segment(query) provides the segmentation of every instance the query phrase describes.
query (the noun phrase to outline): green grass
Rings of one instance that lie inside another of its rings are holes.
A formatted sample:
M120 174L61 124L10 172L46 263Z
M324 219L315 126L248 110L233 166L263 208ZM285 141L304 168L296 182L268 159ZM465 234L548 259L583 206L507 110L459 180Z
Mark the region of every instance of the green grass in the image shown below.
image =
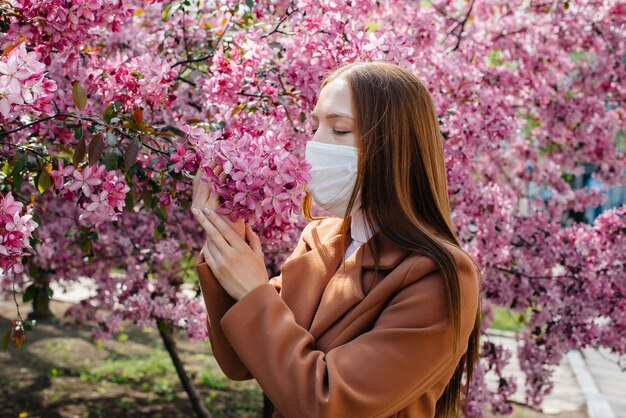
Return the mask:
M493 305L492 307L494 314L494 320L489 327L500 330L516 332L521 329L521 325L520 320L521 314L516 312L512 312L508 309Z
M147 378L162 377L166 375L175 373L168 354L162 350L153 349L148 354L116 358L114 355L97 366L81 369L80 376L82 380L95 381L106 380L111 382L123 384L144 382Z
M210 369L201 369L198 374L198 379L201 385L210 387L214 389L223 390L230 388L229 380L222 374Z
M158 348L153 348L147 354L127 356L112 355L96 367L82 368L79 373L81 380L93 382L105 381L120 384L133 384L138 385L144 390L148 390L161 395L172 395L180 384L178 377L167 352ZM195 380L198 384L219 390L225 390L230 388L230 380L220 372L207 368L199 371ZM55 369L50 372L54 373Z

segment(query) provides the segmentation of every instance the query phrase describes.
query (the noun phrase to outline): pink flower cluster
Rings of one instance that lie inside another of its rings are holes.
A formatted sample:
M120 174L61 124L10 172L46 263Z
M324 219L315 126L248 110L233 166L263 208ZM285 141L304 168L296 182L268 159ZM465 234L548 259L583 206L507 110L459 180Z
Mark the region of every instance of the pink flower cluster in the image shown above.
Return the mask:
M88 72L87 83L89 90L97 95L105 103L119 101L128 106L142 106L147 105L155 109L162 107L169 107L177 97L171 89L172 82L177 74L164 59L148 54L137 56L131 58L118 52L115 56L106 59L92 54L92 62Z
M66 200L76 199L77 195L82 192L82 194L78 199L80 206L83 210L79 217L79 221L97 227L104 222L115 221L125 205L126 193L131 190L121 174L115 170L107 171L104 165L95 164L76 169L72 166L64 167L63 159L58 159L58 169L49 172L54 182L54 186ZM64 179L69 176L69 183Z
M28 113L48 113L52 111L51 101L53 97L53 93L57 88L56 83L45 76L45 65L39 61L39 54L35 52L27 52L25 43L21 43L18 47L14 48L0 59L0 121L13 119Z
M16 16L21 18L11 21L7 37L19 38L26 35L31 45L37 45L38 50L43 54L46 64L49 64L49 55L55 51L63 51L69 48L81 48L87 41L96 36L99 28L115 31L119 30L121 24L131 16L133 10L129 6L127 0L74 0L70 2L63 0L11 0L10 3Z
M254 129L240 123L231 125L230 129L223 130L219 138L205 134L200 128L192 129L181 124L177 125L191 136L190 141L203 151L204 159L201 163L200 167L213 184L214 189L222 198L223 204L218 209L218 213L227 214L233 220L242 218L253 226L264 229L271 227L281 228L294 222L304 195L303 187L310 179L308 172L309 164L280 145L285 143L284 134L270 130ZM213 160L227 175L225 183L219 183L218 177L208 165ZM266 229L265 238L271 238L271 232Z
M32 248L29 241L32 233L36 228L38 224L32 220L32 208L28 207L25 214L22 216L23 203L15 201L11 191L5 195L0 194L0 273L12 271L17 274L23 272L23 265L19 258L25 255L29 255L23 250Z
M195 172L195 171L199 165L199 161L202 157L197 152L188 150L182 142L175 147L175 152L170 155L170 160L175 163L173 170L176 174L182 170L186 170L188 172Z
M125 321L132 321L140 327L156 327L156 318L164 319L184 329L188 337L199 341L207 339L206 311L199 299L193 294L187 294L180 292L167 281L159 279L150 281L149 285L145 285L146 279L140 266L132 265L123 277L109 279L106 283L98 282L100 289L106 288L107 292L91 299L87 299L69 308L68 315L83 322L97 323L101 326L92 328L92 336L97 339L108 339L117 334ZM134 272L134 276L129 275Z

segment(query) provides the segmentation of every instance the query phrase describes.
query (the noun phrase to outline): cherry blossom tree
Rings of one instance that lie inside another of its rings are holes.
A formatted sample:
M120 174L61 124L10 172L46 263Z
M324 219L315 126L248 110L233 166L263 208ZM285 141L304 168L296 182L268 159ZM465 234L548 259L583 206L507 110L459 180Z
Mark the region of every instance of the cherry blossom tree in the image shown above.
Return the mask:
M522 0L352 1L268 0L259 1L11 0L0 2L0 238L1 295L12 299L16 292L45 306L51 280L65 287L86 276L92 280L94 295L68 311L74 319L94 324L94 338L110 338L127 319L143 326L158 326L166 342L171 327L183 327L190 338L206 339L205 313L194 283L194 262L202 243L200 231L190 213L191 178L198 169L223 199L219 213L248 221L262 238L269 272L276 275L307 221L299 213L309 166L303 159L305 143L311 135L308 114L313 108L321 77L330 69L355 60L384 60L408 67L429 86L440 116L454 221L463 244L479 261L484 271L484 330L492 321L491 305L503 306L519 314L519 353L528 403L536 407L552 388L551 371L569 349L602 346L626 355L626 269L622 250L626 247L626 207L603 212L591 225L571 222L567 215L604 202L603 189L574 189L569 181L589 163L596 167L595 177L607 186L625 183L626 71L626 4L620 1L569 0L549 2ZM519 383L502 371L512 354L484 335L481 359L463 415L482 418L488 410L501 414L511 413L510 397ZM29 325L17 310L14 325L4 337L21 345ZM229 175L222 184L208 164L214 160ZM495 387L485 384L490 377L500 382Z

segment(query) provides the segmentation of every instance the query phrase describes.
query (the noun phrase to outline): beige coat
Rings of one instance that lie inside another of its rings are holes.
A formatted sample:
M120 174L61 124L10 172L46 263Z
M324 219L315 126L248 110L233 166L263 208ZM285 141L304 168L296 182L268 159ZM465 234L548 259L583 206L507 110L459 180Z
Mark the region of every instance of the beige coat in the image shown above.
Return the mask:
M343 256L340 246L341 218L327 218L310 222L304 230L294 251L281 267L281 274L236 301L226 293L199 254L196 267L208 314L207 322L212 349L217 362L228 377L235 380L255 378L276 407L273 418L328 417L339 418L392 417L430 418L434 416L435 405L452 375L461 355L467 348L467 342L473 326L479 298L478 277L469 258L458 249L449 246L457 261L461 293L461 354L452 356L452 330L447 314L446 292L442 274L431 259L403 249L378 232L375 236L380 249L380 271L374 278L374 258L366 243L346 260L345 270L337 268Z

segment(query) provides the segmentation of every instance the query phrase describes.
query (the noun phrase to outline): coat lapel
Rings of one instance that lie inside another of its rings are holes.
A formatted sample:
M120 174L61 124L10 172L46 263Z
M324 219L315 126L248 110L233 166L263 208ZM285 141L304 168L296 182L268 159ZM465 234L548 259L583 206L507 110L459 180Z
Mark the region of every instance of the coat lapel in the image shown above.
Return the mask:
M290 308L294 315L296 322L304 328L308 330L315 315L323 293L342 256L341 249L341 236L340 232L341 222L320 225L302 238L311 250L286 261L281 268L282 283L281 292L281 297Z
M361 301L364 297L363 289L361 283L362 271L361 267L363 255L363 245L355 253L351 255L339 269L333 274L324 291L312 324L311 325L310 332L316 339L349 310Z
M313 314L313 319L309 330L313 337L317 339L352 308L365 298L362 281L363 272L367 269L373 269L375 265L374 255L369 245L373 239L379 251L379 271L393 269L410 252L398 246L380 232L376 233L368 242L360 246L339 268L330 266L338 266L343 256L340 238L340 221L339 219L333 237L321 246L329 253L334 255L324 269L324 280L320 281L317 278L313 281L324 287L315 290L322 296L318 304L313 304L318 308Z
M340 262L344 254L341 247L341 218L328 218L319 224L302 238L308 246L310 250L285 262L281 268L282 283L281 297L290 308L298 324L309 331L315 339L319 337L352 308L364 299L362 277L364 269L374 269L375 265L374 255L368 243L374 239L377 245L379 257L379 271L392 269L411 252L398 246L379 231L368 242L362 245L346 260L345 264L338 268Z

